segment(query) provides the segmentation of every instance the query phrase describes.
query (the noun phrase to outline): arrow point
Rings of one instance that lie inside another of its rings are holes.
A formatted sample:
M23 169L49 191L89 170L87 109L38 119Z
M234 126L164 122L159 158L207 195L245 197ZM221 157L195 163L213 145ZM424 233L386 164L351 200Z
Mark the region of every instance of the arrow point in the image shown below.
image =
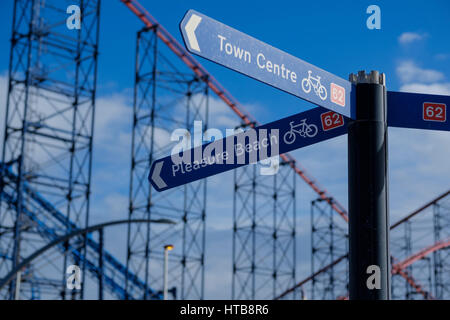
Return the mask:
M201 17L195 14L192 14L185 26L185 30L186 32L187 38L190 48L196 51L201 52L195 33L195 31L200 23L202 19Z
M159 161L161 162L157 162L154 166L153 172L151 176L151 179L156 186L160 189L167 187L167 185L161 177L162 176L160 176L163 165L164 164L163 161Z

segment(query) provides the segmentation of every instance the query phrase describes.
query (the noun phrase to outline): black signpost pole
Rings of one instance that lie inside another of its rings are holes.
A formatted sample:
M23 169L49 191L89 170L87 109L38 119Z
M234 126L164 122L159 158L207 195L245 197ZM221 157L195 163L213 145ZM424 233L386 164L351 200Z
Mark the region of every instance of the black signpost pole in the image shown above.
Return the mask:
M386 99L385 76L373 70L369 75L361 71L356 75L350 75L350 81L356 84L356 120L350 122L348 129L348 164L349 214L349 297L352 300L386 300L390 298L390 276L388 199Z

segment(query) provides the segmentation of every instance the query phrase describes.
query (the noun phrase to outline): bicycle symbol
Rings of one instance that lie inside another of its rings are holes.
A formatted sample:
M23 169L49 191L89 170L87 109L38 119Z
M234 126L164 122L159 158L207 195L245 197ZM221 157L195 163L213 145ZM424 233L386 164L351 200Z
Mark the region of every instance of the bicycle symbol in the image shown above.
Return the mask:
M318 95L324 101L327 97L327 91L325 87L320 83L320 76L314 77L311 76L312 72L310 69L308 72L308 78L303 78L302 83L302 88L305 93L309 93L311 90L311 88L313 88L316 95Z
M318 130L317 126L313 124L309 124L309 126L306 122L306 119L302 119L299 123L294 125L294 121L290 121L290 130L285 133L283 137L284 142L287 144L291 144L295 142L298 133L301 137L307 137L311 138L315 136L318 132Z

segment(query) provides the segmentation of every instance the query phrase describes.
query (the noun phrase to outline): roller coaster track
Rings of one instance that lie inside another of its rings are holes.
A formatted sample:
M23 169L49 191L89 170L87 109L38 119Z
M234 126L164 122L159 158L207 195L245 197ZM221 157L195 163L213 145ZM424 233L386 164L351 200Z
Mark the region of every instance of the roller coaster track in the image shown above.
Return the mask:
M322 273L329 269L338 264L343 260L348 257L348 254L345 254L334 261L314 273L301 281L291 288L290 288L284 292L280 295L274 298L274 300L278 300L282 298L288 294L295 291L295 289L302 287L303 285L312 280L317 276Z
M442 241L439 241L413 255L401 262L394 264L391 270L392 274L398 274L403 277L412 288L418 293L422 294L427 299L433 299L432 295L424 290L420 285L416 283L412 276L406 271L404 269L427 255L439 250L450 246L450 239ZM308 282L314 279L315 277L331 268L347 258L348 254L345 254L316 272L301 281L278 296L273 299L277 300L283 298L288 294L299 288ZM444 193L395 223L389 228L392 230L410 219L445 197L450 194L450 189ZM337 299L342 300L347 299L344 297L340 297Z
M393 265L392 270L392 274L399 274L405 277L403 274L408 275L407 271L403 270L415 262L436 251L440 250L444 248L450 247L450 237L449 239L437 242L432 245L425 248L415 254L412 255L406 259ZM433 299L431 294L423 290L421 286L414 283L409 284L414 287L418 293L421 293L425 298L429 299Z
M401 270L406 268L412 264L416 261L421 259L429 254L441 249L445 248L450 246L450 239L446 239L448 240L439 241L434 244L430 246L425 248L417 253L413 255L401 262L395 264L392 268L392 273L395 274L399 272Z
M434 299L432 295L428 292L424 290L421 286L414 282L412 277L405 269L412 264L417 261L434 252L450 246L450 237L449 239L437 242L432 245L425 248L414 254L402 261L394 264L392 267L392 274L398 274L405 278L408 282L416 291L416 292L421 294L427 299Z
M53 241L61 236L60 230L65 230L68 224L71 230L75 231L79 229L77 225L68 219L48 201L25 182L23 191L28 195L30 200L23 209L25 216L32 221L41 235L49 241ZM103 250L103 257L104 261L103 274L104 283L111 293L121 299L133 299L142 296L142 291L147 290L148 296L154 299L162 299L162 294L146 286L144 282L131 272L111 254L107 250ZM101 272L96 258L99 254L101 249L99 243L93 239L92 234L87 234L87 250L85 254L69 242L67 248L62 244L57 247L62 253L70 252L75 261L86 262L87 271L96 279ZM10 166L5 166L0 163L0 171L6 174L2 179L5 184L2 189L1 199L11 208L15 208L17 201L16 197L14 193L17 176L12 170ZM125 287L125 278L129 279L127 291Z
M412 264L417 261L434 252L447 247L450 247L450 239L444 241L440 241L430 246L425 248L401 262L394 264L391 270L392 274L397 274L401 275L416 292L421 294L427 299L433 299L433 296L422 288L420 285L415 282L413 278L405 269ZM336 265L349 256L347 254L340 257L334 261L298 283L293 287L287 290L273 300L277 300L282 298L296 289L299 288L316 277L317 276L322 273ZM337 300L347 300L347 297L343 296L337 298Z

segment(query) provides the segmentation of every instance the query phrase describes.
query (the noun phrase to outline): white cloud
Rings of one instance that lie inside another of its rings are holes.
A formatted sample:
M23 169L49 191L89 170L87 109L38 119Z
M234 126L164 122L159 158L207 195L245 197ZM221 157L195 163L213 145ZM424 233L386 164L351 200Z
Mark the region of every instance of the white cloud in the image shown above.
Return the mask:
M130 103L127 102L127 98L122 94L113 94L113 95L97 98L96 105L95 132L94 132L96 143L109 143L116 138L119 131L127 130L128 132L132 122L132 109Z
M229 106L225 104L222 100L214 96L209 96L209 123L208 127L222 127L233 128L239 124L238 117L235 115L233 113Z
M439 71L431 69L423 69L416 65L413 61L408 60L406 61L402 61L399 65L396 70L397 74L400 79L402 83L431 83L440 81L444 79L444 74Z
M442 82L445 78L444 74L439 71L431 69L425 69L418 67L411 59L400 63L396 71L402 83L400 91L406 92L419 93L443 95L450 95L450 82Z
M211 94L208 97L208 127L222 129L228 128L232 129L241 124L239 117L237 116L225 102L215 95ZM204 107L206 106L204 94L197 94L191 97L191 104L194 106L200 106L200 110L199 114L204 115L205 113ZM266 111L265 108L255 104L244 103L239 105L239 109L247 115L249 110L253 113ZM186 106L184 101L177 101L177 105L174 112L181 115L185 113Z
M450 137L447 132L396 128L389 128L390 188L391 222L394 222L448 189L448 178L450 174L450 167L447 163L450 156L450 149L445 147L450 145Z
M418 93L436 94L439 95L450 95L450 82L446 82L448 83L436 83L428 84L416 83L412 83L406 84L401 86L400 91Z
M116 192L111 192L101 199L100 201L96 201L92 211L92 216L96 223L113 220L126 219L128 216L128 206L129 202L128 195Z
M208 128L233 128L239 124L239 120L237 116L231 111L229 106L225 104L222 100L214 95L208 95L208 117L209 115L208 124ZM205 110L206 102L204 94L197 94L191 97L191 104L195 106L199 106L202 108L200 112L202 116L205 114ZM185 105L181 100L177 108L177 113L181 114L185 114ZM199 118L194 120L200 120Z
M417 41L423 40L426 36L427 35L422 33L408 32L403 32L398 38L398 42L403 45L411 43Z
M440 54L436 54L435 57L435 59L441 61L448 60L446 59L450 58L450 54L438 53Z

